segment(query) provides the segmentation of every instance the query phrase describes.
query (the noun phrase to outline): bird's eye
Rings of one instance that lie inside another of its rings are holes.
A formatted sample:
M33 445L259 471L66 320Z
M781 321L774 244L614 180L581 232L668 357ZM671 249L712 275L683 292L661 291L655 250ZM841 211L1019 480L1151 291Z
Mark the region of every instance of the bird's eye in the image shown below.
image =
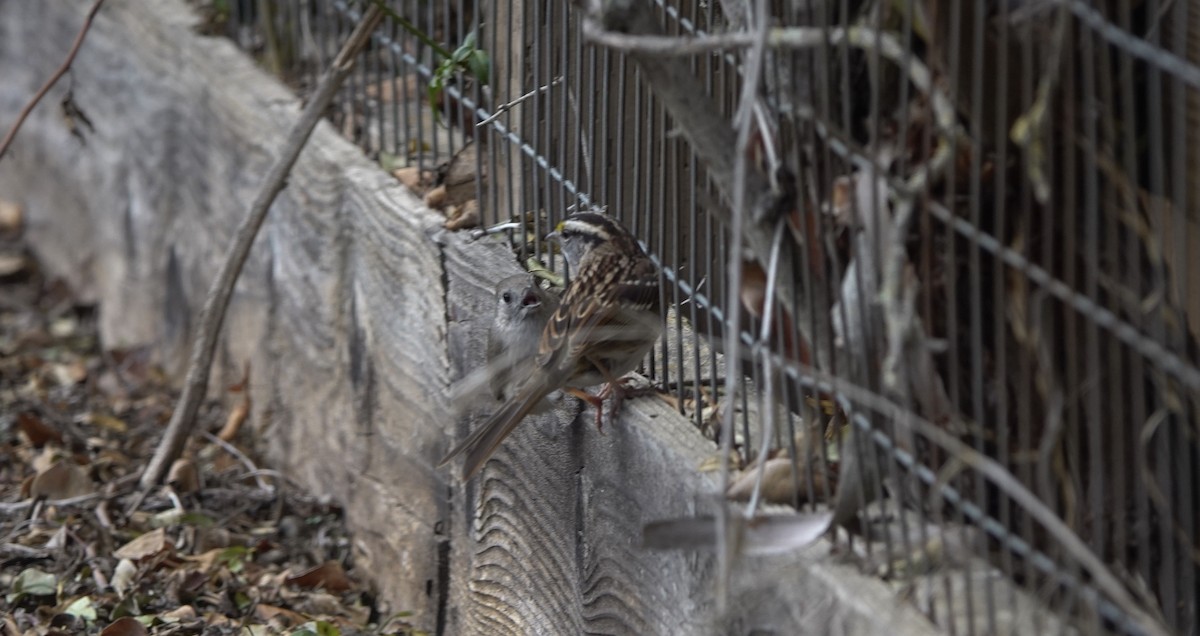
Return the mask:
M511 304L513 297L511 293L507 291L502 294L502 301L507 304Z

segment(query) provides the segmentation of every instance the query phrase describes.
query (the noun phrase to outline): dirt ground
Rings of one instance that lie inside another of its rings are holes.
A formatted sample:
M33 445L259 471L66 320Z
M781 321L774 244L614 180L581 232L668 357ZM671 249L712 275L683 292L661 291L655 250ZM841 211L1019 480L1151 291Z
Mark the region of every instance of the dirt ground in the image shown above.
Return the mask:
M242 385L226 387L227 399L203 408L199 430L165 484L139 498L137 479L169 419L177 394L145 350L105 350L95 331L98 308L78 305L65 285L43 274L21 235L21 209L0 200L0 631L8 635L275 634L332 636L362 634L420 634L406 622L406 613L380 615L372 592L353 567L351 543L338 506L302 490L258 460L259 432L248 416L250 398Z

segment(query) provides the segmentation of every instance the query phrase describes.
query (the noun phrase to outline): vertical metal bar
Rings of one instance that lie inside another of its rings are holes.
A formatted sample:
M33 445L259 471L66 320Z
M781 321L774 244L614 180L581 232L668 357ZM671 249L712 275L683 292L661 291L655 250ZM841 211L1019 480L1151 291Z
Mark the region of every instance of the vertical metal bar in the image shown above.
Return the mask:
M545 192L540 170L534 161L530 158L530 187L525 192L530 204L522 209L533 213L534 242L537 255L541 256L544 249L547 263L552 270L557 269L557 263L548 247L543 245L542 239L545 234L542 220L543 214L552 215L548 217L552 227L554 217L545 198ZM521 95L527 90L539 87L543 72L543 19L541 13L542 2L525 3L526 18L525 29L532 37L525 49L531 58L528 62L531 72L531 79L529 83L521 82ZM536 152L540 154L546 153L542 130L543 102L549 98L544 95L534 95L529 101L531 116L528 120L529 142ZM564 263L562 271L567 271Z
M1200 441L1187 433L1187 424L1200 419L1195 402L1185 402L1177 416L1179 423L1175 438L1179 466L1171 466L1171 474L1183 477L1169 482L1176 485L1178 507L1174 516L1182 527L1183 537L1193 539L1179 547L1183 553L1192 555L1182 568L1178 594L1179 599L1200 598L1197 579L1200 574L1200 565L1194 558L1200 529L1196 525L1200 513L1197 492L1200 469L1195 462L1200 453ZM1200 248L1192 239L1200 232L1200 219L1186 213L1196 206L1195 197L1200 181L1189 175L1188 153L1200 152L1186 143L1174 143L1172 147L1170 182L1173 186L1169 197L1173 210L1156 209L1155 217L1164 221L1169 218L1174 231L1173 252L1187 264L1190 255ZM1195 101L1197 89L1187 87L1180 81L1170 82L1172 131L1188 131L1189 107L1196 107L1196 101L1189 105L1189 91ZM1179 304L1185 314L1199 299L1191 298L1192 278L1200 274L1186 266L1174 268L1175 288L1179 290ZM1171 24L1190 25L1200 19L1195 13L1200 10L1195 3L1174 3L1169 12ZM1173 30L1169 49L1193 63L1197 61L1196 51L1189 51L1188 29L1181 26ZM1175 627L1180 628L1189 623L1193 631L1200 630L1200 610L1195 601L1180 608ZM1176 351L1187 351L1190 325L1185 318L1185 324L1179 326L1172 341ZM1161 143L1161 137L1155 139L1154 132L1159 132L1156 119L1152 124L1151 144ZM1159 253L1164 253L1164 237L1158 236ZM1161 180L1154 185L1167 191ZM1153 2L1151 8L1157 8L1160 3Z
M527 208L524 204L528 184L523 172L524 154L514 145L506 141L504 145L506 159L505 166L507 184L521 183L521 187L516 193L512 187L505 187L506 200L501 202L504 206L504 216L496 219L518 217L522 228L518 242L523 257L528 257L532 252L529 248L525 226L524 212ZM502 2L506 8L506 22L503 26L506 30L504 58L504 81L497 89L497 102L506 103L516 98L509 88L521 85L513 78L523 73L524 61L522 57L522 68L514 69L514 46L511 40L512 34L517 33L515 29L513 0L495 0L497 7ZM525 105L517 106L515 116L511 110L505 113L503 117L507 129L523 132ZM525 38L522 30L519 37L523 49ZM500 186L498 181L493 183L494 188Z
M1099 289L1098 275L1101 265L1100 254L1101 236L1100 219L1101 184L1096 167L1098 163L1097 149L1100 139L1095 119L1088 117L1081 121L1084 139L1083 212L1083 289L1088 298L1097 298ZM1082 31L1083 91L1087 100L1104 100L1096 85L1097 78L1104 79L1103 73L1097 71L1096 62L1105 62L1105 56L1096 55L1093 33ZM1102 452L1100 437L1095 429L1102 420L1101 391L1088 391L1085 408L1087 416L1079 432L1086 435L1087 454L1098 458ZM1101 369L1100 336L1097 326L1089 320L1085 327L1086 383L1099 388L1102 379L1098 375ZM1092 465L1087 481L1077 482L1089 484L1088 492L1082 493L1080 498L1094 511L1104 510L1099 487L1091 487L1103 483L1103 467ZM1101 534L1097 532L1090 537L1093 548ZM1070 458L1078 466L1081 458Z

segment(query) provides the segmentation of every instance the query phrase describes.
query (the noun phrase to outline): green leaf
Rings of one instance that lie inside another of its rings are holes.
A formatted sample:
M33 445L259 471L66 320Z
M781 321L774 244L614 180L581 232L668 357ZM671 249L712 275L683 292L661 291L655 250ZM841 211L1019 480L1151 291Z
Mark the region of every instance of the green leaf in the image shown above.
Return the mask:
M88 622L97 620L97 613L90 597L85 596L77 599L65 608L64 613L77 617Z
M24 595L45 596L54 596L57 589L57 580L54 575L35 568L30 568L23 571L13 580L11 588L12 592L6 596L7 602L12 603Z
M253 549L242 546L232 546L223 550L218 558L219 562L231 572L236 574L241 572L244 568L245 561L253 555Z
M233 596L234 603L239 610L245 610L253 604L253 600L246 592L238 590Z
M455 62L460 63L464 61L476 48L476 32L472 31L466 36L461 44L454 52L452 58Z
M485 85L489 83L490 69L490 61L486 52L481 49L476 49L467 61L468 68L481 85Z

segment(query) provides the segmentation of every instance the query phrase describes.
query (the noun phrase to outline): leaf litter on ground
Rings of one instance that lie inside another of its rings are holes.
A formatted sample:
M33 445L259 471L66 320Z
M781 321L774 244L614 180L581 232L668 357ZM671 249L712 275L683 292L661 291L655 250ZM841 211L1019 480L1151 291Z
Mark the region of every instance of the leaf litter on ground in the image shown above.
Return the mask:
M137 510L127 515L140 469L150 457L177 397L149 350L103 350L97 334L97 309L76 303L65 283L47 279L32 259L22 270L0 278L0 591L0 632L14 636L185 634L305 635L420 634L404 621L406 613L385 615L353 566L351 543L339 508L306 492L257 463L248 382L232 388L227 408L214 402L203 411L202 428L212 433L194 439L165 485L145 498ZM0 234L0 252L29 254L19 240Z

